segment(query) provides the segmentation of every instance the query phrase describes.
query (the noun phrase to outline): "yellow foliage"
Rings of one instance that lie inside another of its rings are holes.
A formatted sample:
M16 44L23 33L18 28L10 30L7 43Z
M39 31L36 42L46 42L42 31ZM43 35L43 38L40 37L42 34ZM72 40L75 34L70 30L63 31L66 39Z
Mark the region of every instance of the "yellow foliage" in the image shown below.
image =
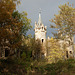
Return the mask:
M60 33L57 34L57 37L62 39L63 37L63 40L66 36L67 35L71 38L75 33L75 8L71 5L69 3L65 4L59 6L60 10L59 9L59 14L55 15L53 16L55 16L54 19L49 20L56 25L51 25L51 28L56 28L60 30ZM62 34L62 37L59 36ZM56 33L55 32L55 34L56 34Z
M47 57L49 62L54 62L54 63L58 61L59 60L65 59L63 58L64 56L64 50L62 50L60 45L58 41L52 37L49 42L50 42L50 43L49 56Z

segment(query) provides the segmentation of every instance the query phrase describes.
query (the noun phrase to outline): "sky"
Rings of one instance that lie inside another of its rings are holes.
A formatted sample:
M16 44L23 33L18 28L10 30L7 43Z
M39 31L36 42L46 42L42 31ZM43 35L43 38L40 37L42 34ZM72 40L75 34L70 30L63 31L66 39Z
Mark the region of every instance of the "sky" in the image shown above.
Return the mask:
M50 32L55 32L55 30L50 28L50 26L51 22L49 20L54 18L54 14L58 14L59 8L59 7L57 6L62 5L68 2L71 4L74 4L74 9L75 7L75 0L21 0L21 5L17 6L17 10L20 12L26 11L28 14L28 18L31 19L31 23L32 21L31 25L33 26L33 29L28 31L27 34L27 35L30 34L33 36L34 36L34 31L35 21L38 22L39 14L39 10L41 7L41 11L42 21L45 26L47 26L47 36L52 37L53 37L53 34Z

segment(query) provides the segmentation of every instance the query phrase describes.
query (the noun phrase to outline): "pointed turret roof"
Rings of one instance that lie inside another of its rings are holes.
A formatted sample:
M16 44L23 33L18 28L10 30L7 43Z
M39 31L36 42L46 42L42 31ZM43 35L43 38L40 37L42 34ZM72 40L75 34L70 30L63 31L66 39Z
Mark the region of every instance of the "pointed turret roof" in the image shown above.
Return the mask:
M42 25L41 13L41 8L39 14L38 25Z

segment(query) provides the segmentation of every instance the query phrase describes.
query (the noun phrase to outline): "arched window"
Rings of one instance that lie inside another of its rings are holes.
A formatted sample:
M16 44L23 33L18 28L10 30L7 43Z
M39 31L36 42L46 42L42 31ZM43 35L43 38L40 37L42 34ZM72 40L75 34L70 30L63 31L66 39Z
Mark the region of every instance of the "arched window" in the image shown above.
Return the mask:
M70 51L70 54L72 54L72 51Z
M42 44L44 41L44 39L42 39Z

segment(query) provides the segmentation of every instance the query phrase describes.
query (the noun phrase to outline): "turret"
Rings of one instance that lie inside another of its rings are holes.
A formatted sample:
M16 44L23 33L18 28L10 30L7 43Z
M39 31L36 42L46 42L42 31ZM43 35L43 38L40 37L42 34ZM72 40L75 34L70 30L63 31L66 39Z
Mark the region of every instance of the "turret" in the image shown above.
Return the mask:
M35 30L34 28L35 32L35 40L37 41L39 39L42 45L42 56L46 56L47 52L46 54L46 31L47 33L46 29L47 31L47 26L44 26L43 22L42 24L41 14L41 10L39 13L39 17L38 22L39 23L35 22Z
M47 26L44 26L43 22L42 24L41 13L42 12L39 12L39 15L38 24L35 20L35 40L39 39L42 43L45 43L46 41L46 34Z

